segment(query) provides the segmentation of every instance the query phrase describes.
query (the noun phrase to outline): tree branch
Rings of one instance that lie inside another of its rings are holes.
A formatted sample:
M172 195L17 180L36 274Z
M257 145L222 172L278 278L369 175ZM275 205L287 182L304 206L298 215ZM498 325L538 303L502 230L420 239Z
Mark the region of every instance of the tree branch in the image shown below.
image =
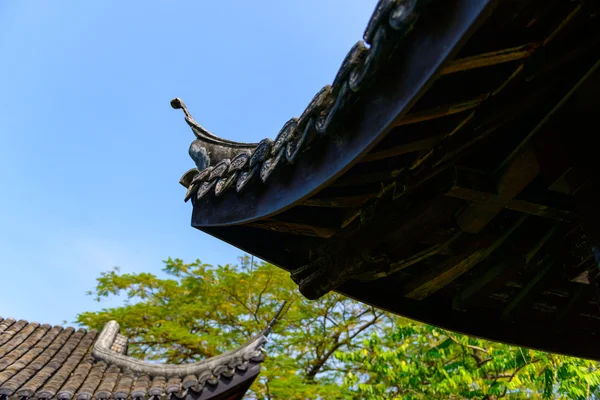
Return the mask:
M315 361L306 376L307 381L313 381L315 377L321 370L327 361L338 349L344 345L348 345L351 341L353 339L366 329L373 325L378 321L380 315L376 316L371 320L359 328L357 330L354 334L341 341L338 342L334 345L321 357Z

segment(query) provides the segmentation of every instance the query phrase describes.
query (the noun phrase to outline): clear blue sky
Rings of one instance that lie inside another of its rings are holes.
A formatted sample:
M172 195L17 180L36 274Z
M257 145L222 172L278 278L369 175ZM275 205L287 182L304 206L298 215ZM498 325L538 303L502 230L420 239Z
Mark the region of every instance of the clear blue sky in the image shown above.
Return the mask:
M0 315L51 323L72 322L78 312L110 306L117 302L95 303L85 292L93 288L98 274L119 265L126 272L146 271L158 273L168 256L217 264L234 263L241 252L190 227L191 205L183 203L184 190L177 181L193 165L186 152L193 136L180 114L168 105L172 97L182 97L199 123L220 136L241 141L254 141L274 136L285 121L300 114L317 90L332 80L347 51L360 38L377 0L262 0L226 2L216 1L0 1L0 258Z

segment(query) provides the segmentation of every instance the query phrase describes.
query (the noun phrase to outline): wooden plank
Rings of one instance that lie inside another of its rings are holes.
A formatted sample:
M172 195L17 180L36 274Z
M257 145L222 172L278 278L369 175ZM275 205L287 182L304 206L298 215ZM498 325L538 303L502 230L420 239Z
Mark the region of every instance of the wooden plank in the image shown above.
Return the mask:
M444 75L468 70L496 65L500 64L524 59L531 55L534 50L539 47L539 43L530 43L523 45L491 52L484 53L451 61L442 69L441 74Z
M304 201L301 205L311 207L319 207L342 208L349 208L360 207L366 201L375 196L373 195L355 195L353 196L341 196L335 197L313 198L308 199Z
M401 155L430 149L438 143L443 138L438 136L400 145L383 150L369 153L360 161L363 162L375 161L379 160L394 157Z
M505 321L510 317L513 312L526 298L530 296L533 290L536 286L542 279L546 275L553 265L553 261L550 261L546 266L536 273L536 274L517 294L509 303L505 308L502 313L500 319L503 321Z
M514 199L507 202L503 207L511 210L541 217L569 223L576 221L577 217L573 211L559 209L536 203L523 200L516 200ZM455 185L444 194L448 196L482 204L491 203L495 201L497 197L493 194L463 187Z
M417 112L408 114L402 118L394 125L395 127L417 123L452 115L473 109L480 105L485 99L489 97L489 92L473 99L456 103L443 105Z
M488 247L482 248L482 244L476 244L464 251L461 255L452 257L440 265L424 277L414 282L411 282L405 289L405 297L419 300L423 299L452 282L460 276L477 265L484 260L506 241L506 240L525 220L527 216L523 216L500 236Z

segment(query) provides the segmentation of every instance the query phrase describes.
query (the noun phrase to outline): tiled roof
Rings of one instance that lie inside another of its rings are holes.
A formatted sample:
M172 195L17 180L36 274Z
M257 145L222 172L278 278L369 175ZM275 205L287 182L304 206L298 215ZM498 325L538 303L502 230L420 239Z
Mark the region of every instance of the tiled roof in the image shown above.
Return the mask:
M263 357L262 351L272 324L264 331L239 349L195 363L176 365L149 363L126 356L127 338L119 333L119 326L114 320L108 323L99 335L97 331L50 325L0 317L0 400L16 398L26 400L30 398L70 400L109 399L138 399L164 396L182 398L186 396L194 400L214 398L233 389L236 394L236 386L241 386L240 398L258 374Z
M182 100L178 98L171 100L172 108L183 110L186 121L197 138L190 145L189 153L197 167L186 172L180 180L181 184L188 189L185 198L186 202L194 196L198 200L211 193L218 196L231 189L241 192L253 181L266 182L275 170L286 164L293 164L315 137L326 135L334 131L341 114L349 112L352 104L358 97L376 71L398 48L409 34L428 0L380 0L376 7L363 36L364 41L357 42L349 51L331 85L326 85L317 93L299 118L292 118L284 124L274 140L266 138L257 144L232 142L221 138L211 133L200 125L191 115Z

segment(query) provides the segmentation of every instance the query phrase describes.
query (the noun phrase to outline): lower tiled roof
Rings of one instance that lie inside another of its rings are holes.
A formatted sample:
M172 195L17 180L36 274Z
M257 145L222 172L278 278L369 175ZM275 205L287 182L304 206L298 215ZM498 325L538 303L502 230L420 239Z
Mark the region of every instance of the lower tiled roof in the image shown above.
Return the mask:
M95 330L78 329L0 317L0 400L17 399L24 400L34 397L41 399L81 400L98 399L138 399L162 396L183 398L188 397L194 400L219 398L226 393L229 398L240 398L258 374L263 357L262 348L270 331L271 325L258 336L239 349L200 362L183 365L170 365L149 363L126 356L127 338L119 333L119 325L113 321L109 322L100 334Z

